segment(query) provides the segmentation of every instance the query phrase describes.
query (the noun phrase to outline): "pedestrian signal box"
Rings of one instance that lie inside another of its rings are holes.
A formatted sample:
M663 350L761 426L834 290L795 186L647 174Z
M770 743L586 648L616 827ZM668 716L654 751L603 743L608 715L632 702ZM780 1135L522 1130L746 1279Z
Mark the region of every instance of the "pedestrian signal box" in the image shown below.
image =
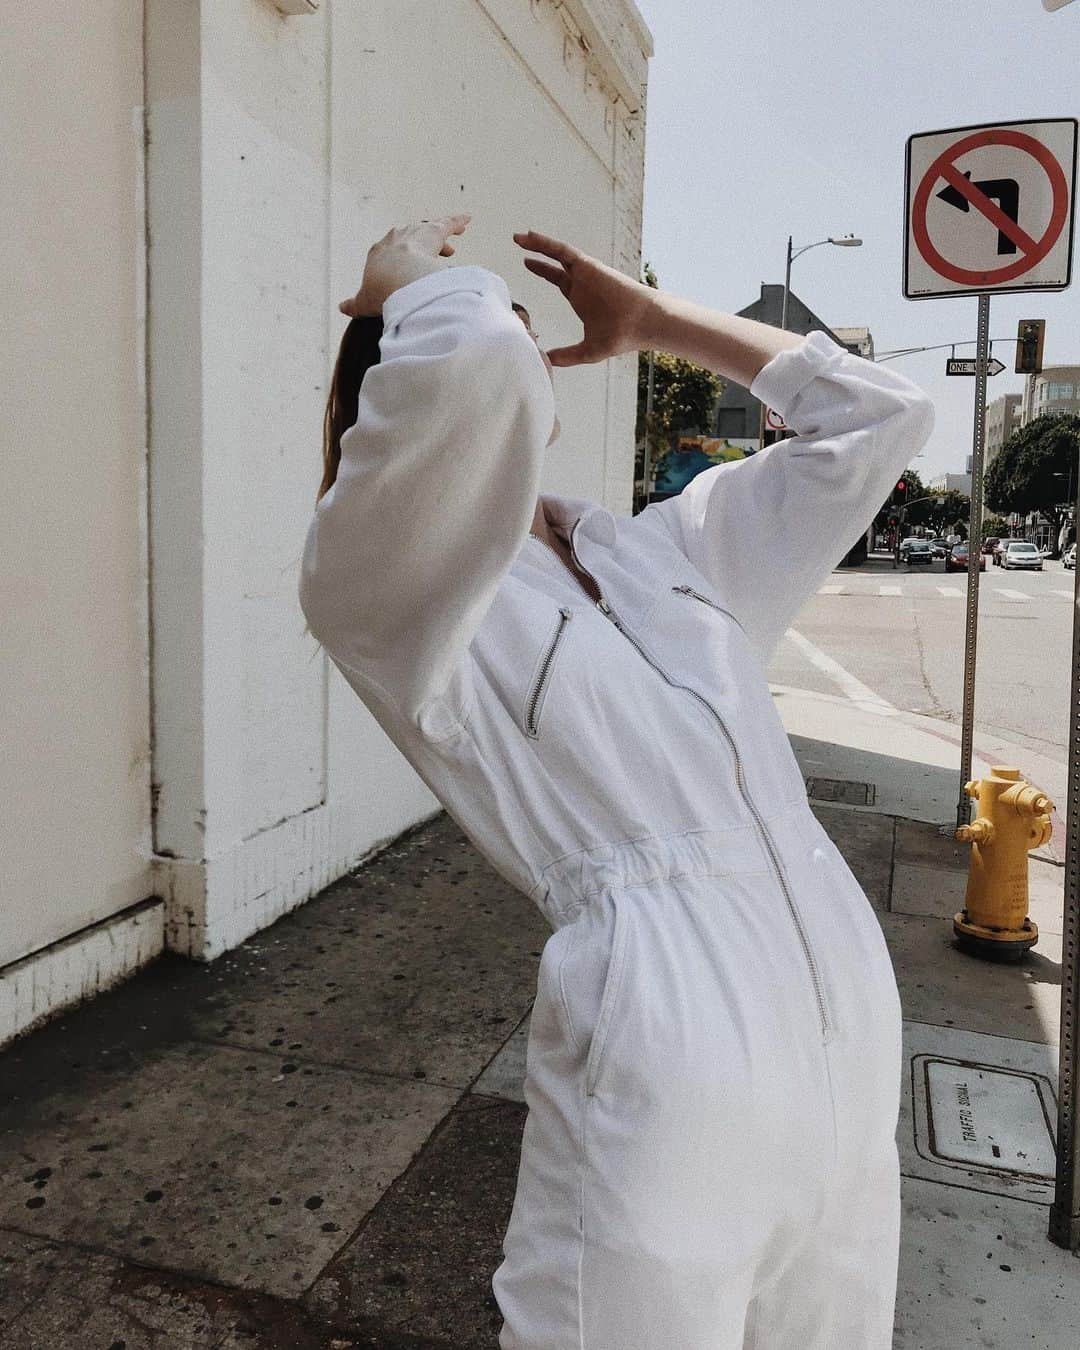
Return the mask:
M1021 320L1018 326L1015 369L1017 373L1028 374L1036 374L1041 373L1045 327L1045 320Z

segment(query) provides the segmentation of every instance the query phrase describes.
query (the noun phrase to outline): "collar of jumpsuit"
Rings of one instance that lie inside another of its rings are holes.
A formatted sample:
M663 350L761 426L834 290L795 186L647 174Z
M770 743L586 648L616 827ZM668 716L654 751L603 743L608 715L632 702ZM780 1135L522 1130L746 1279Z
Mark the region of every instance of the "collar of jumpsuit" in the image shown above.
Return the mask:
M586 539L608 548L614 544L616 536L616 523L613 515L606 507L587 499L541 493L540 497L545 515L552 526L569 539L576 523L581 521L574 536L575 543Z

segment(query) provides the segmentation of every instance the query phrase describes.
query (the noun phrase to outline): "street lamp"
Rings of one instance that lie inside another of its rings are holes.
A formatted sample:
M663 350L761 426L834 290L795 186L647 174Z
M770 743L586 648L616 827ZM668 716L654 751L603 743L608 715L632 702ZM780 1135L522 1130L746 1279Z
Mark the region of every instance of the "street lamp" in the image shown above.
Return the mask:
M781 328L786 330L790 291L790 277L792 261L808 249L825 244L829 244L845 247L854 247L861 246L863 241L859 238L849 235L836 238L832 237L800 247L793 252L792 245L792 236L788 238L786 271L782 311Z

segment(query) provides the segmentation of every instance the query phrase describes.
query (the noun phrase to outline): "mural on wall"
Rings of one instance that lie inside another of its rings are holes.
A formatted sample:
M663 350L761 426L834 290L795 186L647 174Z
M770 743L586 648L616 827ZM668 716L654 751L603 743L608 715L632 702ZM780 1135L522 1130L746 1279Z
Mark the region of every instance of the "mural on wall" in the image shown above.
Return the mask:
M679 436L658 463L655 478L654 496L677 494L700 472L717 464L744 458L756 448L755 441L738 441L700 436Z

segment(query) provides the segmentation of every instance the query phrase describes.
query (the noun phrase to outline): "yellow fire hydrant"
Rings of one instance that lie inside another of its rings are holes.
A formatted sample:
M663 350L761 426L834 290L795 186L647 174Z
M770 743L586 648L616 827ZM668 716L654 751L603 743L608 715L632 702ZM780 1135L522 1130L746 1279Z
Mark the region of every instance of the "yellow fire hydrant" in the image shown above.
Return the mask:
M964 909L953 917L956 946L970 954L997 961L1016 961L1039 940L1037 926L1028 916L1028 852L1050 840L1053 804L1046 795L1020 778L1019 768L993 765L988 778L966 782L964 791L978 803L977 818L970 824L957 827L955 838L973 843Z

